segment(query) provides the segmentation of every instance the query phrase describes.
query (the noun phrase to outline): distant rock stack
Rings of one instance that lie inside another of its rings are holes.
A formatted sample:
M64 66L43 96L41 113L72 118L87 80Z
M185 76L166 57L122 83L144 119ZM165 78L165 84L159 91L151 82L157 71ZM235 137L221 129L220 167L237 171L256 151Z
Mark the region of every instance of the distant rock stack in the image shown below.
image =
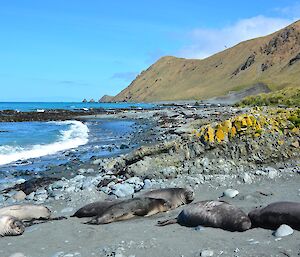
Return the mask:
M91 100L88 102L93 103L96 101L94 99L89 99Z
M85 98L81 101L84 103L88 102L87 101Z

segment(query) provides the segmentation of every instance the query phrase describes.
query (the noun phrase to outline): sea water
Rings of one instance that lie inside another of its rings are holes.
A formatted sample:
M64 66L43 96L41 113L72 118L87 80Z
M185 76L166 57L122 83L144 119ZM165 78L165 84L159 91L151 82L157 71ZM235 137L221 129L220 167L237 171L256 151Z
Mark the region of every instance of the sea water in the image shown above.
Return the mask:
M122 153L121 144L130 145L137 124L134 121L126 120L89 119L85 121L70 120L66 121L57 121L43 122L39 121L27 122L0 122L0 176L4 174L10 173L21 170L33 170L35 171L46 170L48 166L59 165L67 162L73 159L78 159L82 161L86 161L92 157L104 157L111 156ZM24 111L30 109L47 109L47 107L57 109L59 105L47 103L29 104L19 103L15 104L9 103L9 109L21 109ZM70 103L61 103L60 106L69 106ZM76 108L81 106L81 103L76 103L79 105L73 104ZM123 108L121 104L117 107ZM0 104L4 109L4 104ZM135 147L132 143L130 147ZM150 108L150 105L146 107Z

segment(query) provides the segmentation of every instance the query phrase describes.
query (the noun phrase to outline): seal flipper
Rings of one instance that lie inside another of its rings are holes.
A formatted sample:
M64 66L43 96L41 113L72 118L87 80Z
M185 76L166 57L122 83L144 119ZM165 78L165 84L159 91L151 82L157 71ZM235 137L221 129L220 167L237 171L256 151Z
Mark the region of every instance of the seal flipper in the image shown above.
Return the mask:
M171 219L162 221L158 221L156 225L157 226L164 226L172 224L176 224L177 222L177 218L173 219Z
M49 221L56 220L60 220L67 219L67 217L63 216L58 216L60 217L48 218L49 219L45 218L41 218L29 221L23 221L23 222L25 226L25 227L29 227L33 225L45 223Z

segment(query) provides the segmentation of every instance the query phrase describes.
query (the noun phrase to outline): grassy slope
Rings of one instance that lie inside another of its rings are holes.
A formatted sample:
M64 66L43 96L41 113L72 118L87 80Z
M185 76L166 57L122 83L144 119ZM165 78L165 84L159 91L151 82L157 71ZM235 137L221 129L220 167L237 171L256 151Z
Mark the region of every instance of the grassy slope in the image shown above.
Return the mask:
M238 90L260 82L267 84L272 90L276 90L286 87L300 87L300 60L292 65L288 65L290 60L300 52L300 21L299 21L280 31L267 36L246 41L203 60L186 59L167 56L162 58L143 72L126 88L112 99L115 101L147 101L191 99L204 99L225 94L233 90ZM244 70L240 71L237 75L233 75L234 71L240 67L253 53L255 56L255 60L253 64ZM266 54L265 50L275 42L276 46L273 50L271 46L272 53ZM272 64L267 70L262 71L261 66L263 63ZM283 42L283 34L288 31L289 36L287 41Z

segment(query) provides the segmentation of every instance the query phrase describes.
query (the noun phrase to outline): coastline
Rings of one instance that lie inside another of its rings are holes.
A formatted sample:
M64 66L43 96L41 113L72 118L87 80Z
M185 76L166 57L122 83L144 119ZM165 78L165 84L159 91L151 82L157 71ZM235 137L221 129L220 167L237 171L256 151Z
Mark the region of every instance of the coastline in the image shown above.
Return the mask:
M26 196L27 200L18 202L30 202L44 204L50 207L55 215L69 215L87 203L108 198L131 197L131 193L153 188L189 186L194 189L197 200L217 199L226 188L235 188L241 193L235 198L223 199L236 205L247 211L259 205L265 205L273 201L286 200L300 201L299 185L300 179L299 159L284 159L280 161L261 163L247 163L243 156L228 161L225 145L209 146L197 150L199 139L190 138L193 130L209 123L214 123L249 111L249 108L217 107L200 109L176 106L159 110L121 110L113 114L100 114L89 116L78 116L77 119L82 120L93 118L106 119L134 120L138 122L153 123L147 134L143 135L143 131L138 132L144 140L142 147L121 155L108 158L93 158L89 161L60 167L65 172L72 175L34 189L33 193ZM214 251L214 256L268 256L282 256L282 252L292 255L298 254L297 238L300 232L294 231L293 236L277 241L270 230L254 229L241 233L235 233L209 228L197 230L176 225L164 228L155 227L157 221L178 215L180 208L167 213L163 213L149 218L143 218L105 225L93 226L82 224L84 220L73 218L67 220L45 223L28 228L22 236L14 238L4 238L0 243L3 250L6 244L14 244L14 249L8 250L7 255L18 251L30 256L118 256L159 256L198 256L202 250L209 249ZM2 203L9 204L17 202L12 197L17 191L13 190L2 196ZM45 244L42 240L46 234L55 235ZM34 240L38 247L34 253L30 243ZM125 163L134 159L134 163L130 165ZM78 245L78 238L84 242ZM184 238L190 238L189 243Z

